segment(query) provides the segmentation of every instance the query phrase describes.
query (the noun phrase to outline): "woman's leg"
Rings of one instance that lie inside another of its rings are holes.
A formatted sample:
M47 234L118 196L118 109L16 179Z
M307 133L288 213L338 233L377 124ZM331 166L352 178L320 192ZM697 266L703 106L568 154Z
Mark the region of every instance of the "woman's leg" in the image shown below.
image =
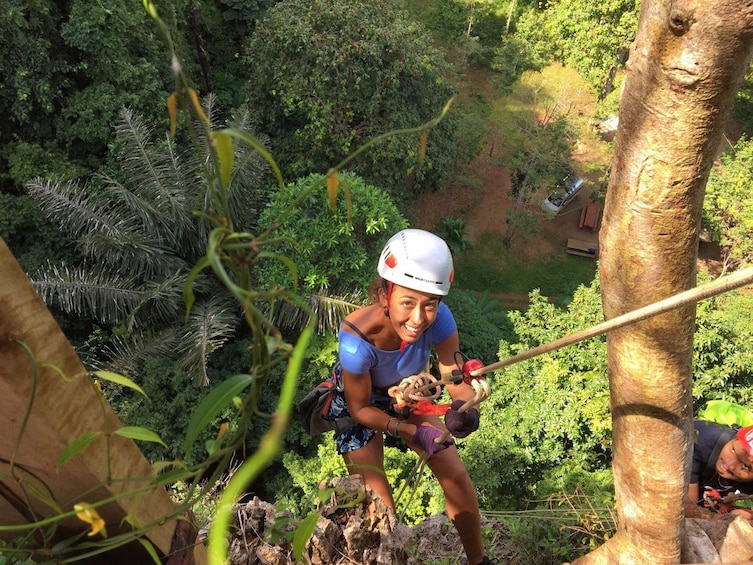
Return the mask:
M469 565L476 565L481 562L485 554L481 532L480 515L475 488L454 445L437 453L427 460L427 466L433 471L445 494L448 515L457 530L465 551ZM426 419L438 429L445 429L442 423L437 419ZM411 445L422 456L423 451Z
M378 432L370 442L358 449L344 453L343 457L350 475L361 474L365 484L374 490L388 506L394 507L391 489L384 470L383 436Z

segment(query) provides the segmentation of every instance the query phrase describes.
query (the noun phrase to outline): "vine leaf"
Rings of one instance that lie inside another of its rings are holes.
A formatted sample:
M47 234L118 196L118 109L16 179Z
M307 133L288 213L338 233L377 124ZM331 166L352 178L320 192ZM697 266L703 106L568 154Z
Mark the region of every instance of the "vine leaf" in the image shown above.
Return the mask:
M59 472L60 468L70 459L87 447L95 439L100 435L102 435L102 432L98 431L84 434L75 440L64 449L59 456L56 463L56 471Z
M132 389L138 392L148 400L150 400L144 390L133 381L127 377L124 376L117 373L106 371L95 371L94 374L101 379L115 383Z
M237 374L225 380L212 390L201 402L192 416L186 434L185 444L187 456L190 456L192 447L199 435L224 408L233 402L233 398L254 381L254 376L247 374Z
M124 426L113 432L120 436L135 440L157 443L167 447L159 435L149 429L133 426Z
M301 558L305 545L312 535L316 527L320 514L319 512L312 512L301 521L296 528L293 539L293 553L296 561Z

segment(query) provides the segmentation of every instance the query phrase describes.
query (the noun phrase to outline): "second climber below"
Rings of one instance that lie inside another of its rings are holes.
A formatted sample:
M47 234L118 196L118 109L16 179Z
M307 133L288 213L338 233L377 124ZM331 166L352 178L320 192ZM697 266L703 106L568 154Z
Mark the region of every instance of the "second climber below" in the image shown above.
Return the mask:
M380 255L377 270L379 276L370 290L372 303L349 314L339 329L339 365L336 371L343 389L335 393L329 416L334 419L351 415L358 423L335 437L338 451L343 457L350 473L359 475L389 505L395 507L391 488L384 470L384 434L398 437L419 454L428 457L427 464L436 477L445 495L447 512L458 533L470 565L493 563L485 554L481 532L479 509L475 489L451 437L440 443L435 442L448 429L454 437L465 437L479 427L479 412L475 407L461 413L458 408L475 395L471 386L465 383L446 386L453 402L443 422L439 416L411 413L405 418L393 411L386 391L404 378L421 373L427 366L433 349L440 375L450 375L455 368L459 344L457 327L453 315L442 299L448 294L454 275L452 255L445 241L430 232L407 228L390 238Z

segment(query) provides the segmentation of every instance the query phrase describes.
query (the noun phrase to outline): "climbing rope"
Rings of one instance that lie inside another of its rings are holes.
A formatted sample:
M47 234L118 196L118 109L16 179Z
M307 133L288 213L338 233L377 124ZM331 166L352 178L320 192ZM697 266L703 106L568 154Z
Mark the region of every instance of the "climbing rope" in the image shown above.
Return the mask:
M400 410L414 403L433 400L439 397L441 393L440 381L435 377L429 373L419 373L402 379L398 384L393 386L388 389L388 395L395 399L395 404Z
M705 285L684 291L675 295L619 316L599 324L527 350L492 364L484 366L476 359L463 363L462 380L471 385L474 391L474 397L465 403L459 410L464 412L488 398L490 393L490 388L486 378L487 374L499 369L624 327L647 319L748 285L753 283L753 266L719 278ZM419 379L412 381L408 394L418 397L426 392L448 384L459 384L458 376L454 371L451 376L444 376L439 380L435 379L430 382ZM396 507L406 487L416 476L416 485L429 458L425 453L419 460L395 499ZM434 441L438 443L445 441L451 434L447 431Z
M492 372L496 370L564 347L644 320L700 301L753 283L753 266L719 278L705 285L688 290L638 309L621 315L602 323L522 352L495 363L471 370L469 374L473 377Z

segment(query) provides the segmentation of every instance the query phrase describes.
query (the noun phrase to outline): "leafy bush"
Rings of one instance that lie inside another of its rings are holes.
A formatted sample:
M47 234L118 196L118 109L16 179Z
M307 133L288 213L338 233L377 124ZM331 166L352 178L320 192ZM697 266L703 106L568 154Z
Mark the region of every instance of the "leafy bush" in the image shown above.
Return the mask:
M464 220L460 218L443 217L434 228L434 233L445 240L453 255L463 252L471 246L470 240L468 239L469 233L467 226Z
M418 126L438 116L457 89L451 78L453 73L440 52L432 44L430 35L404 11L388 0L283 0L270 9L245 46L242 57L247 67L246 89L251 106L265 109L256 115L261 129L272 138L274 153L281 156L285 176L298 177L333 166L367 140L394 129ZM455 160L455 135L456 119L451 112L429 135L425 161L419 165L420 135L408 135L389 139L362 155L354 164L353 170L369 182L388 191L395 200L404 202L423 189L439 186Z
M470 358L478 358L487 365L495 361L500 339L514 339L511 325L499 305L486 299L482 300L473 293L457 289L453 289L445 299L453 314L458 325L460 344L463 354Z
M753 169L753 140L742 135L733 148L733 152L722 154L720 167L712 169L706 188L706 196L704 200L704 220L714 241L720 244L725 262L729 267L736 268L753 264L753 200L750 196L750 180Z
M371 185L355 174L347 173L340 176L340 182L350 193L351 211L344 199L339 199L335 213L330 209L324 190L324 175L315 174L300 179L275 193L260 217L259 224L261 230L267 229L280 218L281 212L306 195L284 218L274 233L285 240L276 247L277 252L295 259L300 284L307 294L325 290L331 294L359 291L366 288L375 276L378 255L389 236L406 227L407 223L385 192ZM285 266L275 262L261 265L254 275L260 283L268 287L291 284L291 275ZM309 189L318 182L322 189L314 192Z
M639 9L637 0L610 0L605 2L595 3L584 0L573 0L566 2L554 2L546 4L544 10L532 8L523 13L518 21L516 33L532 46L532 51L539 60L548 60L552 58L576 69L596 91L600 90L611 68L620 59L620 49L629 46L635 36L638 23Z
M393 495L396 500L396 511L401 515L404 522L411 525L440 512L445 509L444 494L427 468L420 476L413 474L420 458L402 443L397 447L388 443L385 448L384 467L393 490ZM315 457L306 459L294 453L287 453L282 457L285 467L293 479L294 488L286 492L279 493L286 506L302 514L311 508L306 507L316 501L315 494L321 481L348 474L341 456L336 453L333 434L328 433L323 436Z
M490 64L491 68L499 73L499 85L504 91L509 91L514 83L522 76L523 72L530 70L540 70L546 63L546 59L542 58L522 34L504 34L501 43L495 50Z
M537 484L548 471L573 461L575 465L588 471L608 468L611 425L604 339L595 338L500 370L490 376L492 395L482 406L482 424L479 431L469 437L466 441L474 455L469 469L485 508L520 508L525 500L532 498ZM499 354L501 359L569 334L598 322L602 318L598 283L594 282L591 286L578 288L567 310L561 310L547 301L537 292L531 293L531 306L524 312L513 312L509 314L518 338L516 345L502 342ZM493 421L495 425L484 425L484 421Z

